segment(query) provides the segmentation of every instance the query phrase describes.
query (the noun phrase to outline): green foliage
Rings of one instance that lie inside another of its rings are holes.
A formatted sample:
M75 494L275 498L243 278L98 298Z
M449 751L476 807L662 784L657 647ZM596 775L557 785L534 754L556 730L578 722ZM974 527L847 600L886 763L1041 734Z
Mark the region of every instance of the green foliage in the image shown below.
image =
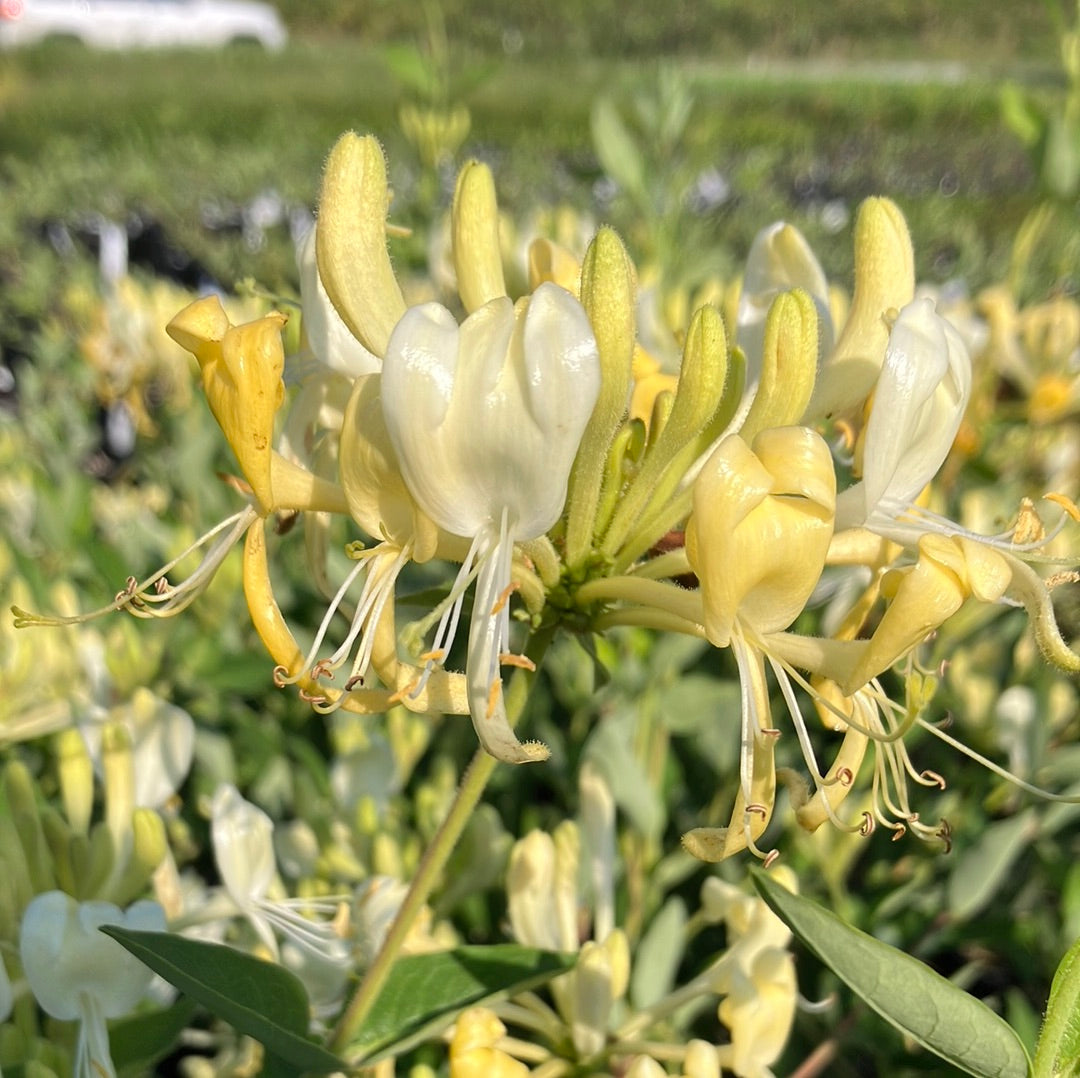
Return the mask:
M342 1069L342 1062L308 1038L310 1003L299 979L282 967L230 947L185 938L177 934L133 931L109 925L101 928L159 975L238 1030L259 1040L270 1054L291 1065L295 1071L324 1073Z
M463 947L435 954L400 957L357 1038L343 1052L351 1059L371 1064L392 1053L396 1054L442 1029L463 1009L485 1002L491 1002L535 989L572 968L577 955L564 955L513 945Z
M759 869L750 873L758 892L803 944L809 948L876 1012L905 1034L955 1066L980 1078L1024 1078L1031 1068L1025 1050L1012 1029L988 1007L911 956L865 934L817 904L791 893Z
M1034 1078L1073 1078L1080 1073L1080 941L1076 942L1063 959L1055 975L1047 1008L1045 1021L1039 1041L1034 1064Z

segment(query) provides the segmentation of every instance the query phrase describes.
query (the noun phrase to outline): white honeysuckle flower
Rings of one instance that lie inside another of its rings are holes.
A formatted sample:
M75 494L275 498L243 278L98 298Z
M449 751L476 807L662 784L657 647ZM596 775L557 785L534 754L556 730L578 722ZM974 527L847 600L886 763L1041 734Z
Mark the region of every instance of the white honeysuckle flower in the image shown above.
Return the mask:
M79 729L99 775L102 771L102 737L105 723L120 723L128 730L131 739L134 785L134 806L159 809L174 797L190 771L194 752L195 722L186 711L165 701L147 689L136 688L129 703L108 710L94 709L93 718L80 722Z
M970 356L959 334L949 322L937 314L932 301L922 297L903 307L892 328L865 432L862 456L862 481L845 490L837 499L836 530L861 526L901 543L909 544L928 529L915 519L905 520L916 498L938 471L950 449L960 425L970 396L972 376Z
M301 304L303 315L303 330L311 350L319 362L331 371L353 378L380 370L382 361L358 340L347 327L330 300L319 276L316 258L316 235L317 225L313 225L297 248L297 261L300 277Z
M774 300L782 292L800 288L810 295L818 314L818 356L828 355L833 346L833 329L829 303L828 282L825 273L809 245L797 228L783 221L777 221L760 230L753 240L747 259L738 305L736 324L736 339L747 360L747 396L751 396L760 374L767 316Z
M79 902L61 891L52 891L37 895L24 910L20 933L20 956L26 980L42 1009L56 1019L81 1021L72 1072L75 1078L115 1078L105 1020L127 1015L147 993L154 975L151 970L98 928L104 924L144 931L165 931L164 910L154 901L138 901L125 911L108 902Z
M275 929L297 946L331 962L347 961L347 948L328 922L310 920L303 912L334 915L338 905L335 900L271 899L268 895L276 881L277 871L273 842L274 824L266 813L242 797L234 786L222 782L214 793L211 809L211 835L215 859L224 887L238 910L244 915L275 961L281 960Z
M535 829L515 844L511 853L507 876L508 911L513 936L520 944L555 951L573 952L579 949L578 909L579 905L578 879L580 860L580 839L578 829L572 821L564 821L552 835Z
M436 303L410 308L395 327L387 346L381 379L381 398L387 428L404 479L419 508L442 530L472 541L453 591L455 600L438 628L433 650L436 662L446 658L459 618L463 593L474 575L477 579L466 668L470 713L480 741L488 752L506 762L543 760L549 754L541 744L520 744L509 724L502 696L500 666L509 656L509 598L513 544L543 536L557 521L565 503L569 472L600 389L599 350L583 307L568 291L547 282L515 305L506 297L491 299L459 325L450 312Z

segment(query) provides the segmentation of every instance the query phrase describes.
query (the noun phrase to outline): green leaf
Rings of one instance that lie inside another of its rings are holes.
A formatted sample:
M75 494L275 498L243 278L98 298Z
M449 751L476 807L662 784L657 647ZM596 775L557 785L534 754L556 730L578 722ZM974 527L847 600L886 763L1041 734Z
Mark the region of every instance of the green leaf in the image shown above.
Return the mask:
M958 858L948 881L948 905L953 916L959 919L966 919L980 912L1010 875L1014 863L1038 834L1039 829L1035 810L1029 809L1018 815L989 824L975 844Z
M537 950L516 945L468 946L434 954L400 957L357 1038L349 1044L345 1053L353 1062L373 1063L394 1051L401 1052L445 1027L460 1011L477 1004L531 990L572 968L578 956Z
M114 1065L121 1078L136 1078L151 1072L154 1063L170 1050L183 1030L188 1026L197 1009L196 1001L182 996L176 1003L166 1009L122 1019L110 1023L109 1031L110 1049Z
M932 970L918 960L858 930L818 904L789 892L763 871L752 868L751 877L762 898L799 939L876 1012L901 1031L958 1068L980 1078L1023 1078L1031 1072L1027 1054L1013 1030L991 1009Z
M595 102L591 115L591 125L594 148L604 170L636 201L647 201L644 161L635 141L610 98L602 97Z
M685 949L687 915L685 903L678 897L669 899L650 923L636 950L630 988L630 996L636 1009L643 1010L658 1002L672 990L680 962Z
M1034 1078L1076 1078L1080 1073L1080 940L1078 940L1064 957L1054 976L1048 1003L1046 1017L1039 1040L1034 1063Z
M292 1065L294 1071L327 1072L344 1069L343 1062L307 1037L310 1008L308 998L300 981L290 971L227 946L188 939L175 934L126 930L112 924L101 928L162 977L239 1031L261 1042L271 1054Z

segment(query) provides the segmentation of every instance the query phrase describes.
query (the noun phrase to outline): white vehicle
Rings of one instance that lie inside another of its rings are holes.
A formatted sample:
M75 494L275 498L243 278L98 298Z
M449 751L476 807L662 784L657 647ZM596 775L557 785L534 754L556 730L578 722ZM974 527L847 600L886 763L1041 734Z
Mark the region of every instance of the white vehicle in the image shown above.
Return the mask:
M106 49L172 47L217 47L240 42L255 42L274 51L284 46L288 35L278 13L271 5L250 0L0 0L0 47L31 45L55 39L77 40L88 46Z

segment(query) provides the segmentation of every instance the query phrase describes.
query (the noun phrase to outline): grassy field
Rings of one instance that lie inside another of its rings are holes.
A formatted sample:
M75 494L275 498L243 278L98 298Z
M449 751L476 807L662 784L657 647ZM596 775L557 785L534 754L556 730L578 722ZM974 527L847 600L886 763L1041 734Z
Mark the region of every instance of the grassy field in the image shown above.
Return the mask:
M383 139L395 168L396 212L407 215L418 166L398 127L397 107L408 96L388 65L384 49L348 41L332 43L300 39L279 56L250 51L108 56L81 50L40 50L6 57L0 106L0 158L5 248L51 219L102 213L117 219L136 211L154 218L224 284L251 273L275 288L291 277L291 253L275 234L255 256L228 233L210 232L201 223L208 205L240 203L271 189L289 204L313 205L322 162L337 133L348 128L374 131ZM794 64L765 69L698 59L682 66L697 101L680 153L688 169L719 169L733 195L703 223L717 245L740 258L754 229L780 214L796 220L822 247L827 266L840 275L848 268L847 237L830 235L817 220L821 202L838 199L850 207L869 193L890 193L912 217L923 275L939 278L962 273L978 284L997 276L1010 238L1030 199L1032 179L1024 150L999 122L997 81L977 75L956 82L941 78L942 69L879 69L874 79ZM539 201L567 201L602 216L610 211L593 197L600 170L590 142L589 109L601 91L621 102L654 82L657 65L600 57L554 65L522 56L497 61L463 98L473 118L464 151L492 161L505 205L515 213ZM10 289L20 272L8 256L1 271Z

